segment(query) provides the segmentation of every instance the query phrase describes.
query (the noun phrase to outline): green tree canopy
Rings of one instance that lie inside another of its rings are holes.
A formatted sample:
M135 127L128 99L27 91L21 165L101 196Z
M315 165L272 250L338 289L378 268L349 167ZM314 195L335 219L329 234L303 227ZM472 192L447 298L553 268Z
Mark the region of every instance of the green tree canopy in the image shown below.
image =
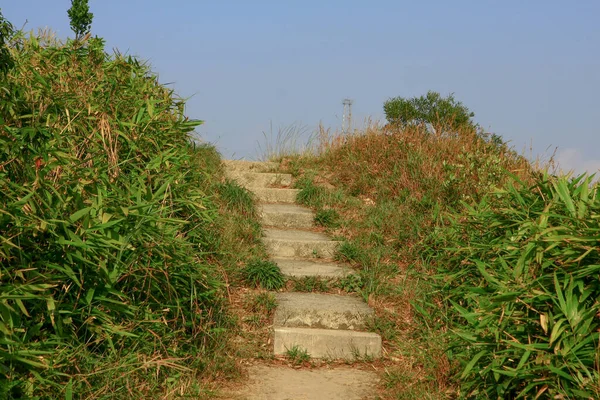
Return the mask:
M93 13L89 12L88 0L71 0L72 7L68 10L68 14L70 19L70 25L73 31L76 35L76 39L80 39L84 35L90 31L91 26L93 18Z
M438 133L448 132L463 128L474 128L476 126L472 120L474 114L451 94L444 98L437 92L430 91L424 96L409 98L398 97L392 98L385 102L384 106L384 110L387 120L392 124L397 124L403 126L414 124L430 124L434 131Z

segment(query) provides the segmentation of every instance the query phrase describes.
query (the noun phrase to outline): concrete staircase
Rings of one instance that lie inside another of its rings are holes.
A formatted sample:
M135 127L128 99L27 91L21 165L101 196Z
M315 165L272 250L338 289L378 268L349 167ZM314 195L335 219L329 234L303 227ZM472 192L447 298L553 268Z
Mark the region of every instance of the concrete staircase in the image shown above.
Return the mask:
M264 230L264 243L273 261L277 263L284 275L298 278L315 276L324 279L338 279L352 272L349 268L332 261L338 244L322 233L312 231L314 216L312 210L294 204L299 190L289 188L292 183L292 175L276 173L277 163L227 160L224 164L227 176L237 181L255 194L260 203L260 213ZM366 330L366 319L373 315L373 311L359 296L289 292L277 293L278 305L274 318L274 355L283 355L295 347L307 351L311 357L318 358L351 360L369 358L379 358L381 354L381 336Z

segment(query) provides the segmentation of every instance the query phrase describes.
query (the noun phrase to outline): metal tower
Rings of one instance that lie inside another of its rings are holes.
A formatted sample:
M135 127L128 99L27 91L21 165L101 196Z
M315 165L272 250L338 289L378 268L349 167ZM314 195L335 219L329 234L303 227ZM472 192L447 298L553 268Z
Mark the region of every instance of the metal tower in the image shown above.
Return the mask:
M350 133L352 129L352 108L353 100L347 98L343 100L343 111L342 128L342 132L345 133Z

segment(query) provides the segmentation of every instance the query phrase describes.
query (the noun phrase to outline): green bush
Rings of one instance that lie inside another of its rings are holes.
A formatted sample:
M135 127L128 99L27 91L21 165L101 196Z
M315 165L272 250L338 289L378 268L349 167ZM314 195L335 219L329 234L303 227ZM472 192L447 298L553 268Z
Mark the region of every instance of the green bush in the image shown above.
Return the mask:
M460 102L456 100L452 94L445 98L436 92L430 91L424 96L409 98L397 97L387 100L384 104L384 111L388 122L402 126L407 126L413 124L430 124L433 129L438 133L446 133L462 129L474 129L475 125L472 119L475 114Z
M18 46L10 49L15 66L0 83L0 375L1 398L61 398L67 390L82 397L141 398L164 387L183 371L204 371L229 324L222 299L221 278L208 260L215 256L210 237L219 210L205 191L213 178L204 170L205 158L216 154L190 145L188 134L201 122L187 119L183 114L184 103L169 89L159 84L147 65L131 57L106 55L101 39L92 39L83 46L80 42L52 43L45 37L18 38Z
M600 270L600 198L599 187L584 175L574 179L550 177L545 175L532 188L519 183L494 192L461 215L456 215L448 227L435 233L431 248L432 260L440 272L439 284L448 308L450 338L453 343L449 353L462 363L459 380L464 396L471 398L600 398L599 352Z

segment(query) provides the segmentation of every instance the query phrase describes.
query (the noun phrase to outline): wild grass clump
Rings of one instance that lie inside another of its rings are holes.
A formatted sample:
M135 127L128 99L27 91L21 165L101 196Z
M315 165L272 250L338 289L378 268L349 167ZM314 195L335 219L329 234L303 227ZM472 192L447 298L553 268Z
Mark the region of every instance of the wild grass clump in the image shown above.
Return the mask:
M221 358L226 331L230 325L223 300L221 275L215 264L223 249L214 232L221 231L218 198L210 194L219 163L218 154L209 146L193 147L188 134L200 123L183 116L184 103L169 89L159 84L147 65L132 57L106 54L101 38L60 43L50 38L17 33L8 47L15 64L0 83L0 347L0 385L2 398L70 398L74 392L81 398L142 398L199 392L197 384L180 386L183 381L193 382Z
M260 287L267 290L276 290L282 288L285 284L286 280L279 267L276 263L266 260L251 260L241 271L242 275L245 282L256 287Z
M583 175L573 179L543 175L531 186L523 184L509 185L486 196L476 205L466 207L466 212L454 215L448 225L433 235L430 250L431 260L439 271L439 284L445 300L451 342L450 355L461 362L459 382L465 398L600 398L600 313L600 247L600 190L591 177Z

